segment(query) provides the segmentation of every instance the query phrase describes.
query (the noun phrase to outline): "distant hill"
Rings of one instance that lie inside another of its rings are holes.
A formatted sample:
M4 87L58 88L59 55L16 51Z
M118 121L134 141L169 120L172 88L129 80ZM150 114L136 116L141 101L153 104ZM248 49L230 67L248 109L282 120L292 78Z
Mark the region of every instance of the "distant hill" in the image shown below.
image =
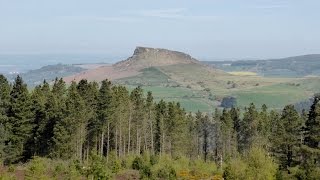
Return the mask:
M91 69L65 78L67 82L73 81L78 81L82 79L86 79L91 80L100 81L106 78L113 80L115 80L137 76L143 74L143 70L147 68L154 67L166 67L176 65L181 65L200 66L203 68L208 68L208 67L189 55L182 52L174 51L165 49L157 48L141 47L137 47L134 51L133 55L125 60L119 62L112 65L102 66L95 69ZM151 72L156 72L155 70Z
M273 77L277 76L282 77L302 77L310 75L320 75L320 54L311 54L309 55L304 55L278 59L258 60L250 60L228 61L218 61L212 62L208 61L202 62L209 65L222 69L226 71L249 71L258 73L260 75L268 77L273 76Z
M49 82L53 81L56 77L63 77L82 72L87 70L83 68L75 65L73 65L55 64L57 65L51 65L45 66L39 69L31 70L25 73L21 73L20 76L22 76L26 83L31 86L35 86L43 82L44 79L48 81ZM16 75L7 75L8 79L12 81L13 81Z

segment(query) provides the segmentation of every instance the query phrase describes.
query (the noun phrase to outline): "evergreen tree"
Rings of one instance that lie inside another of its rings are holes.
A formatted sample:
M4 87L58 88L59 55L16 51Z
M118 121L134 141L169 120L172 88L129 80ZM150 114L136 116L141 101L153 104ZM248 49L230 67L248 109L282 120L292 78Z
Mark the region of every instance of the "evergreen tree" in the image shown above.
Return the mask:
M79 159L77 160L82 160L83 156L83 144L86 137L85 126L86 128L87 122L85 116L85 104L83 100L79 94L77 90L77 86L75 82L73 82L68 89L68 93L66 99L66 112L65 110L66 116L62 119L55 123L54 132L54 144L55 142L57 156L63 158L69 158L73 157Z
M135 138L132 144L133 145L135 145L135 152L138 154L140 154L141 150L141 139L142 135L146 130L146 121L144 107L145 100L143 96L143 91L141 87L139 86L136 88L131 92L130 97L132 109L131 118L132 116L132 123L135 124L135 127L133 127L133 131L135 134L135 136L132 136Z
M234 123L232 119L231 114L227 109L224 109L220 118L221 124L221 137L223 145L222 144L223 149L222 150L224 158L230 158L234 153L234 149L236 146L236 142L235 144L236 138L236 134L233 128L234 127Z
M7 115L9 106L10 98L10 94L11 88L9 83L7 79L2 75L0 75L0 161L4 159L6 156L5 151L4 153L6 143L8 140L9 133L8 131L8 127L6 127L7 123L8 123L8 119Z
M241 141L241 130L242 122L240 118L240 110L237 108L233 107L232 109L231 107L230 114L231 118L233 122L233 128L235 135L236 140L235 138L235 140L237 144ZM239 145L237 145L237 149L239 150L240 149Z
M214 136L214 152L215 162L220 166L218 167L222 168L222 164L224 159L223 154L223 145L222 134L222 130L221 128L222 124L220 119L221 115L221 112L216 108L213 115L213 119L214 133L213 138Z
M317 171L319 172L320 170L319 165L320 167L320 113L320 95L316 94L314 98L314 100L309 112L308 118L306 118L304 132L304 144L302 147L302 157L303 155L302 164L302 170L307 178L310 179L319 179L320 175L319 173L316 177L313 173Z
M258 113L253 103L251 103L249 107L245 109L244 117L243 118L242 122L241 134L241 138L239 142L239 151L242 152L250 149L251 147L254 143L255 139L257 136L258 132L257 128L258 124Z
M13 85L12 89L10 93L10 103L8 111L8 125L9 137L6 149L7 155L7 160L9 163L18 161L22 159L24 160L30 156L30 152L26 151L27 147L32 146L32 144L28 144L32 135L32 129L33 127L32 116L30 98L27 86L24 82L20 76L17 76Z
M278 159L280 162L282 170L283 169L287 169L289 173L290 172L288 168L294 166L294 165L298 160L298 149L300 148L301 144L300 138L301 124L301 120L298 113L295 109L293 105L287 105L283 110L275 131L275 134L273 134L273 150L275 155Z
M98 139L100 139L98 144L97 145L97 149L101 157L102 156L106 153L104 153L105 141L105 134L107 131L107 136L110 140L110 118L111 120L110 114L112 113L111 104L112 96L112 92L111 88L112 86L111 82L106 79L101 82L101 86L99 90L98 97L97 115L98 119L98 127L100 135ZM107 153L109 153L109 144L107 144Z
M85 124L87 124L86 130L88 131L87 134L85 141L83 158L88 160L90 152L90 151L95 150L94 148L96 141L95 137L98 135L97 132L98 127L97 124L98 123L97 116L97 111L96 111L98 103L98 85L96 82L92 82L88 83L88 81L83 79L82 78L77 85L77 90L79 94L83 100L85 104L84 111L84 117Z
M306 132L305 143L308 147L316 149L320 149L320 105L319 100L320 102L320 95L314 97L314 101L311 107L309 112L309 116L306 122Z
M145 107L147 116L148 127L149 131L149 140L150 144L149 144L148 148L151 149L151 153L154 154L154 128L155 120L154 109L155 111L154 103L153 99L154 99L151 91L148 91L146 101Z
M158 154L162 153L163 151L162 147L163 147L162 137L164 136L164 119L165 119L167 115L166 114L166 103L162 100L157 104L156 109L156 113L155 122L156 120L155 127L155 153Z
M61 144L59 142L56 138L60 133L62 137L64 132L58 132L59 128L58 128L63 122L63 120L66 116L66 107L65 103L66 99L66 86L65 82L61 79L56 78L53 85L51 92L48 96L47 103L46 101L45 107L47 114L47 123L45 128L43 131L43 139L47 140L46 144L48 145L43 151L51 157L60 157L61 153L60 154L60 149L58 148ZM61 131L65 130L61 126Z
M32 155L41 155L43 156L47 154L47 149L49 145L47 144L48 140L46 134L46 127L48 123L47 113L48 114L46 107L47 99L48 98L50 93L50 89L49 85L45 80L42 86L40 85L35 88L31 96L32 105L33 119L34 124L33 131L33 144L31 148L30 149Z
M210 130L211 122L210 124L209 116L207 115L205 115L202 120L203 132L203 149L204 157L204 161L207 162L209 153L210 143L209 145Z

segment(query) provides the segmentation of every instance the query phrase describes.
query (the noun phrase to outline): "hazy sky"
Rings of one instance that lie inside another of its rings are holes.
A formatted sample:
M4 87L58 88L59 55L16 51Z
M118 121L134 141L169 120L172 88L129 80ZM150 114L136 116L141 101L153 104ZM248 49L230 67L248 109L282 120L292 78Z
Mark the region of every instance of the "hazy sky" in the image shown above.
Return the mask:
M269 58L314 53L320 53L320 0L157 0L65 0L0 0L0 54L14 53L99 53L122 56L131 54L136 46L162 47L186 52L196 57L229 58Z

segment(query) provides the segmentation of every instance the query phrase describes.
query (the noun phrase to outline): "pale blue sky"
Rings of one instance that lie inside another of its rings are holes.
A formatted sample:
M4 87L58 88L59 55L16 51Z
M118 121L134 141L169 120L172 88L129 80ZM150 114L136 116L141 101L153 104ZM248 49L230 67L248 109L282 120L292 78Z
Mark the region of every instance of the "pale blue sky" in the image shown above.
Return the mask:
M62 54L66 53L101 54L108 54L117 56L130 55L136 46L145 46L167 48L186 52L196 57L206 58L271 58L313 53L320 53L320 0L161 0L157 1L149 0L35 0L0 0L0 54L47 53Z

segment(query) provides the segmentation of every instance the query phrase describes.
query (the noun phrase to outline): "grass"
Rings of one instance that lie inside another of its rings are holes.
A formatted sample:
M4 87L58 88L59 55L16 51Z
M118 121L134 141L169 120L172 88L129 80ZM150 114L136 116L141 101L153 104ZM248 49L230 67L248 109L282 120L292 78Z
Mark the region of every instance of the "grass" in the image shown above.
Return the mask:
M199 110L205 112L212 112L215 106L213 101L208 100L208 93L203 91L192 90L187 88L181 87L173 87L151 86L143 86L144 92L147 93L148 91L152 91L155 101L159 101L162 99L166 101L172 101L179 102L183 108L187 111L195 112ZM127 86L129 90L131 90L136 87L131 85Z
M283 107L288 104L294 104L305 99L309 97L314 93L305 91L305 87L302 86L295 83L279 83L281 84L269 85L271 86L258 87L253 89L242 91L238 91L234 93L234 96L237 97L238 104L241 108L248 105L252 102L256 104L257 106L261 106L262 104L266 104L268 107L277 109Z

